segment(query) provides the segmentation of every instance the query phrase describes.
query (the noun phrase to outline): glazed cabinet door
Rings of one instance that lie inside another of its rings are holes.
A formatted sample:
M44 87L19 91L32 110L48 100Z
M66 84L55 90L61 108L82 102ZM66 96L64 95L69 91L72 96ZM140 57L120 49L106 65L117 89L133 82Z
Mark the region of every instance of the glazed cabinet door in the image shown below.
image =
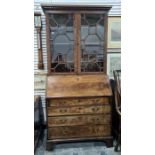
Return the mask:
M74 15L72 14L64 13L66 14L62 14L58 13L60 14L50 14L48 15L49 23L49 32L50 50L50 71L56 73L60 73L71 72L71 73L75 71L75 67L74 50L74 20L73 22Z
M106 54L105 37L105 15L100 13L69 13L58 13L48 14L48 23L47 21L48 28L48 32L47 32L49 36L47 40L49 44L48 54L49 53L48 57L49 63L48 62L49 68L49 72L53 74L69 74L67 73L73 74L94 73L99 73L104 72L106 67L105 65L106 57L105 52Z
M79 16L81 17L80 36L80 52L79 50L80 57L80 61L79 65L81 73L82 72L103 72L105 67L104 64L105 54L104 56L105 51L104 46L104 15L102 14L91 14L83 13Z

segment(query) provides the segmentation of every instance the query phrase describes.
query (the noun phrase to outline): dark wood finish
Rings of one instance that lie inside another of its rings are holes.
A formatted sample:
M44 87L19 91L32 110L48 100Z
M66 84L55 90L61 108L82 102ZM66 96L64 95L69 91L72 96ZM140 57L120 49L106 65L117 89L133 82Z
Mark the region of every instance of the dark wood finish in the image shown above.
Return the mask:
M111 138L104 138L104 142L106 143L107 147L112 147L113 145L113 139Z
M42 51L42 47L41 34L41 27L37 27L36 29L37 33L37 44L41 46L38 46L38 69L44 69L43 58ZM36 12L35 11L34 16L41 16L41 13L40 12Z
M41 13L39 12L34 12L34 16L41 16Z
M62 12L65 11L70 12L68 11L73 12L80 12L84 11L87 12L85 11L93 12L91 11L96 12L104 13L110 10L112 6L108 5L97 5L91 6L87 5L83 6L85 5L52 5L44 3L41 4L41 5L45 13L51 12L53 11L57 12L56 11Z
M53 142L49 141L51 142L47 141L46 144L46 150L51 151L49 150L53 150Z

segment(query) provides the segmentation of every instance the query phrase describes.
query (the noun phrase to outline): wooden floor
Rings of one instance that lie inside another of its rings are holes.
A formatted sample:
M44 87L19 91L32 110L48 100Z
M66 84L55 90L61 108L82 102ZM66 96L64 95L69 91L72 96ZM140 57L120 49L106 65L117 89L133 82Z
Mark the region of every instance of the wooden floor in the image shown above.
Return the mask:
M114 148L107 148L104 144L103 142L90 142L74 143L58 144L54 146L54 150L52 151L46 151L45 148L45 142L46 136L45 138L46 132L47 131L45 131L43 136L41 140L39 141L38 146L36 150L35 155L121 155L121 152L114 152Z

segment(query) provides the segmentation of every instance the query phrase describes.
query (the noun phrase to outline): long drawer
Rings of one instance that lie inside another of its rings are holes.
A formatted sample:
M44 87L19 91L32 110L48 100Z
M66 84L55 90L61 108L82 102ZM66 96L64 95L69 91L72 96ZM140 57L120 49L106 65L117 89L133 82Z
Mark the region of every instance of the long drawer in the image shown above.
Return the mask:
M111 123L111 115L109 114L103 115L105 114L101 114L99 115L87 115L71 116L67 116L63 117L65 116L52 117L48 117L48 127L59 126L67 126L82 125L104 124L108 124Z
M92 125L88 126L78 126L62 127L56 127L48 128L48 139L57 139L70 138L87 137L97 137L110 136L111 132L111 128L110 125Z
M105 104L109 103L109 98L107 97L90 97L88 98L67 98L59 99L61 98L55 99L50 99L48 102L48 106L60 106L58 107L63 106L70 106L81 105L85 105L100 104Z
M47 107L47 112L48 116L54 116L69 115L84 114L100 114L105 113L103 114L109 113L111 112L111 108L109 104L103 106L102 105L86 106L81 106L65 107Z

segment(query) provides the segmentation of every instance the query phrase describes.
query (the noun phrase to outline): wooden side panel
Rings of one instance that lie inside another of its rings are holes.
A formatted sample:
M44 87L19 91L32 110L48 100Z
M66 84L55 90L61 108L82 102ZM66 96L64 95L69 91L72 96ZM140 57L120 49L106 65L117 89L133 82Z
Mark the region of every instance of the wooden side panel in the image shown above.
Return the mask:
M48 139L65 138L76 138L81 137L79 138L86 137L95 137L110 136L111 131L110 127L111 129L110 125L97 125L95 126L79 126L63 127L53 127L48 129Z
M69 115L84 114L100 114L105 113L103 114L109 113L111 112L111 108L110 105L106 105L104 106L83 106L67 107L49 107L47 108L48 114L48 116L54 116Z
M72 116L67 116L63 117L65 116L55 117L48 117L48 127L57 126L68 126L83 125L104 124L110 124L111 122L111 115L109 114L105 115L104 114L100 115L88 115Z
M106 97L91 97L93 98L89 97L91 98L69 98L59 99L61 98L57 99L50 99L48 102L48 106L59 106L57 107L64 106L69 106L82 105L86 105L99 104L103 105L109 103L109 99Z
M48 76L47 81L47 90L46 94L47 98L56 98L61 97L59 98L68 97L79 97L84 96L82 97L101 96L111 96L112 94L107 75L67 75L61 76L63 75L56 76L56 75L54 76Z

